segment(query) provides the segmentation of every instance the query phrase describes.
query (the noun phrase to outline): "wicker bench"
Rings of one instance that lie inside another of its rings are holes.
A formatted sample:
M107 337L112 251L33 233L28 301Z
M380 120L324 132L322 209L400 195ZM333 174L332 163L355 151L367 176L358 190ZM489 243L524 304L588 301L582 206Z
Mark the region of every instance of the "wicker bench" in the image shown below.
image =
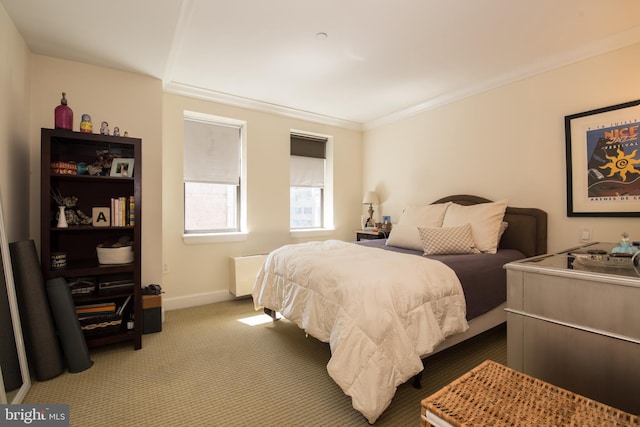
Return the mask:
M429 397L422 400L421 405L422 426L561 426L640 426L640 417L619 410L552 385L492 361L487 360Z

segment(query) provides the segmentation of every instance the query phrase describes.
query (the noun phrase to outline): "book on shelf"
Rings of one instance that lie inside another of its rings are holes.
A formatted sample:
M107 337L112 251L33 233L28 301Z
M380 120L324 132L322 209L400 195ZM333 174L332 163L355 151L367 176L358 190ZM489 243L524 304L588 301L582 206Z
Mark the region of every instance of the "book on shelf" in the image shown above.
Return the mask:
M98 316L110 315L114 314L118 315L122 315L124 310L133 296L129 295L118 308L116 302L109 302L92 304L88 304L76 306L76 313L79 318L86 318Z
M106 303L89 304L76 306L76 314L80 317L85 317L98 316L112 314L116 313L116 306L115 302L104 302Z
M86 304L78 305L76 306L76 310L85 310L99 308L115 308L115 302L100 302L102 303Z
M111 198L111 225L116 227L133 226L135 223L135 205L134 196L123 196L121 197L117 197Z
M97 312L95 313L77 313L78 320L79 319L95 318L99 317L106 316L111 316L117 313L113 312Z
M133 226L135 225L135 207L134 196L132 195L133 196L129 196L129 204L128 225Z

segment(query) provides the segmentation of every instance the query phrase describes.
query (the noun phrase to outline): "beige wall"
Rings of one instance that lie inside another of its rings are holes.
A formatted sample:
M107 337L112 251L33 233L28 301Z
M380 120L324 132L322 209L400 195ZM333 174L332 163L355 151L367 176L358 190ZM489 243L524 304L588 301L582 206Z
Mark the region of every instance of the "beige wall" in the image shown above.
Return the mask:
M118 126L122 134L127 130L130 136L142 138L142 236L142 284L158 283L162 280L161 267L162 222L161 218L162 202L162 81L140 75L37 55L31 55L31 119L29 123L31 151L30 201L31 211L31 235L38 243L40 236L40 204L39 200L40 174L40 129L54 127L54 109L60 102L61 92L66 92L69 106L74 112L73 130L79 130L80 117L84 113L90 114L94 125L94 132L98 133L101 121L108 121L112 133L114 127Z
M382 199L381 211L396 221L404 205L411 203L427 203L449 194L474 194L495 200L507 198L512 206L539 207L549 213L549 250L554 252L578 244L581 227L592 227L595 241L618 241L621 232L628 231L634 240L640 240L640 220L636 218L567 218L566 213L566 184L564 116L633 100L640 98L640 82L637 71L640 67L640 44L638 44L520 81L415 115L395 123L366 131L363 138L364 164L363 183L365 188L375 188Z
M165 308L175 308L229 298L229 257L265 252L283 244L309 240L290 237L288 226L288 135L291 128L335 136L335 232L318 238L352 239L360 217L367 209L359 203L365 190L376 189L382 202L375 212L397 218L405 204L427 202L448 194L469 193L493 199L508 198L513 206L537 206L549 212L549 250L559 250L577 243L579 228L592 227L594 240L615 241L623 230L640 241L639 219L566 218L564 116L639 98L640 44L509 84L363 133L161 92L161 81L149 77L31 54L0 4L0 163L0 186L10 241L29 238L39 241L40 128L53 126L53 111L64 90L75 113L74 129L82 113L90 113L96 126L103 120L143 140L143 284L158 283L164 287ZM182 114L185 109L247 121L249 236L245 242L185 244L182 238ZM168 273L162 273L163 263L169 267Z
M230 275L229 258L267 252L285 244L317 239L331 238L353 240L361 213L361 133L261 112L228 106L172 94L165 94L163 106L163 261L168 267L168 272L164 274L163 285L166 292L165 298L169 309L228 299ZM193 244L185 244L183 240L183 112L186 110L247 121L247 149L248 237L245 241ZM335 233L301 239L291 237L289 231L289 134L292 129L334 136L334 189Z
M29 102L30 88L29 82L30 58L29 50L6 13L4 7L0 3L0 192L8 242L29 239L29 212L30 208L28 195L30 170L29 122L30 106Z
M229 257L265 252L283 244L310 240L315 237L295 238L290 236L288 224L289 132L294 129L334 136L334 181L335 231L315 238L353 239L361 213L362 181L361 132L349 130L163 93L161 81L153 78L80 63L31 54L2 7L0 7L0 53L2 61L0 80L5 95L0 101L0 163L0 181L3 202L6 206L11 241L32 238L39 249L40 229L39 181L40 177L40 128L53 128L53 112L64 90L74 114L74 129L78 130L81 113L91 114L96 133L102 120L143 140L143 212L143 284L158 283L165 289L164 306L169 309L232 298L229 292ZM249 236L245 241L229 243L185 244L182 238L182 117L185 109L247 121L248 207ZM163 263L167 264L169 271L163 274Z

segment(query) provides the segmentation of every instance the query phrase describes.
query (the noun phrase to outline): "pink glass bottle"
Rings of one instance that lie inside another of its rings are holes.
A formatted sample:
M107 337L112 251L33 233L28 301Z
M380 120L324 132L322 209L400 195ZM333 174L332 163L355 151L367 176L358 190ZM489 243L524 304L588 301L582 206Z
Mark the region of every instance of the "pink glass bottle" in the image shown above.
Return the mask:
M63 129L72 130L73 122L73 112L71 108L67 104L66 94L64 91L62 94L61 104L55 108L55 129Z

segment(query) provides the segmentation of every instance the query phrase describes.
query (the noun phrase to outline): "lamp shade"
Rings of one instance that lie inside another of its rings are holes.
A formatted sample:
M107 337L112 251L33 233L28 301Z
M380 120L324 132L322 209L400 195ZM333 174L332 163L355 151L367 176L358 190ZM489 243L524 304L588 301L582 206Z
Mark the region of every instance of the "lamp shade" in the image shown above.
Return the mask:
M377 194L375 191L368 191L365 195L362 202L364 204L378 204L379 202Z

